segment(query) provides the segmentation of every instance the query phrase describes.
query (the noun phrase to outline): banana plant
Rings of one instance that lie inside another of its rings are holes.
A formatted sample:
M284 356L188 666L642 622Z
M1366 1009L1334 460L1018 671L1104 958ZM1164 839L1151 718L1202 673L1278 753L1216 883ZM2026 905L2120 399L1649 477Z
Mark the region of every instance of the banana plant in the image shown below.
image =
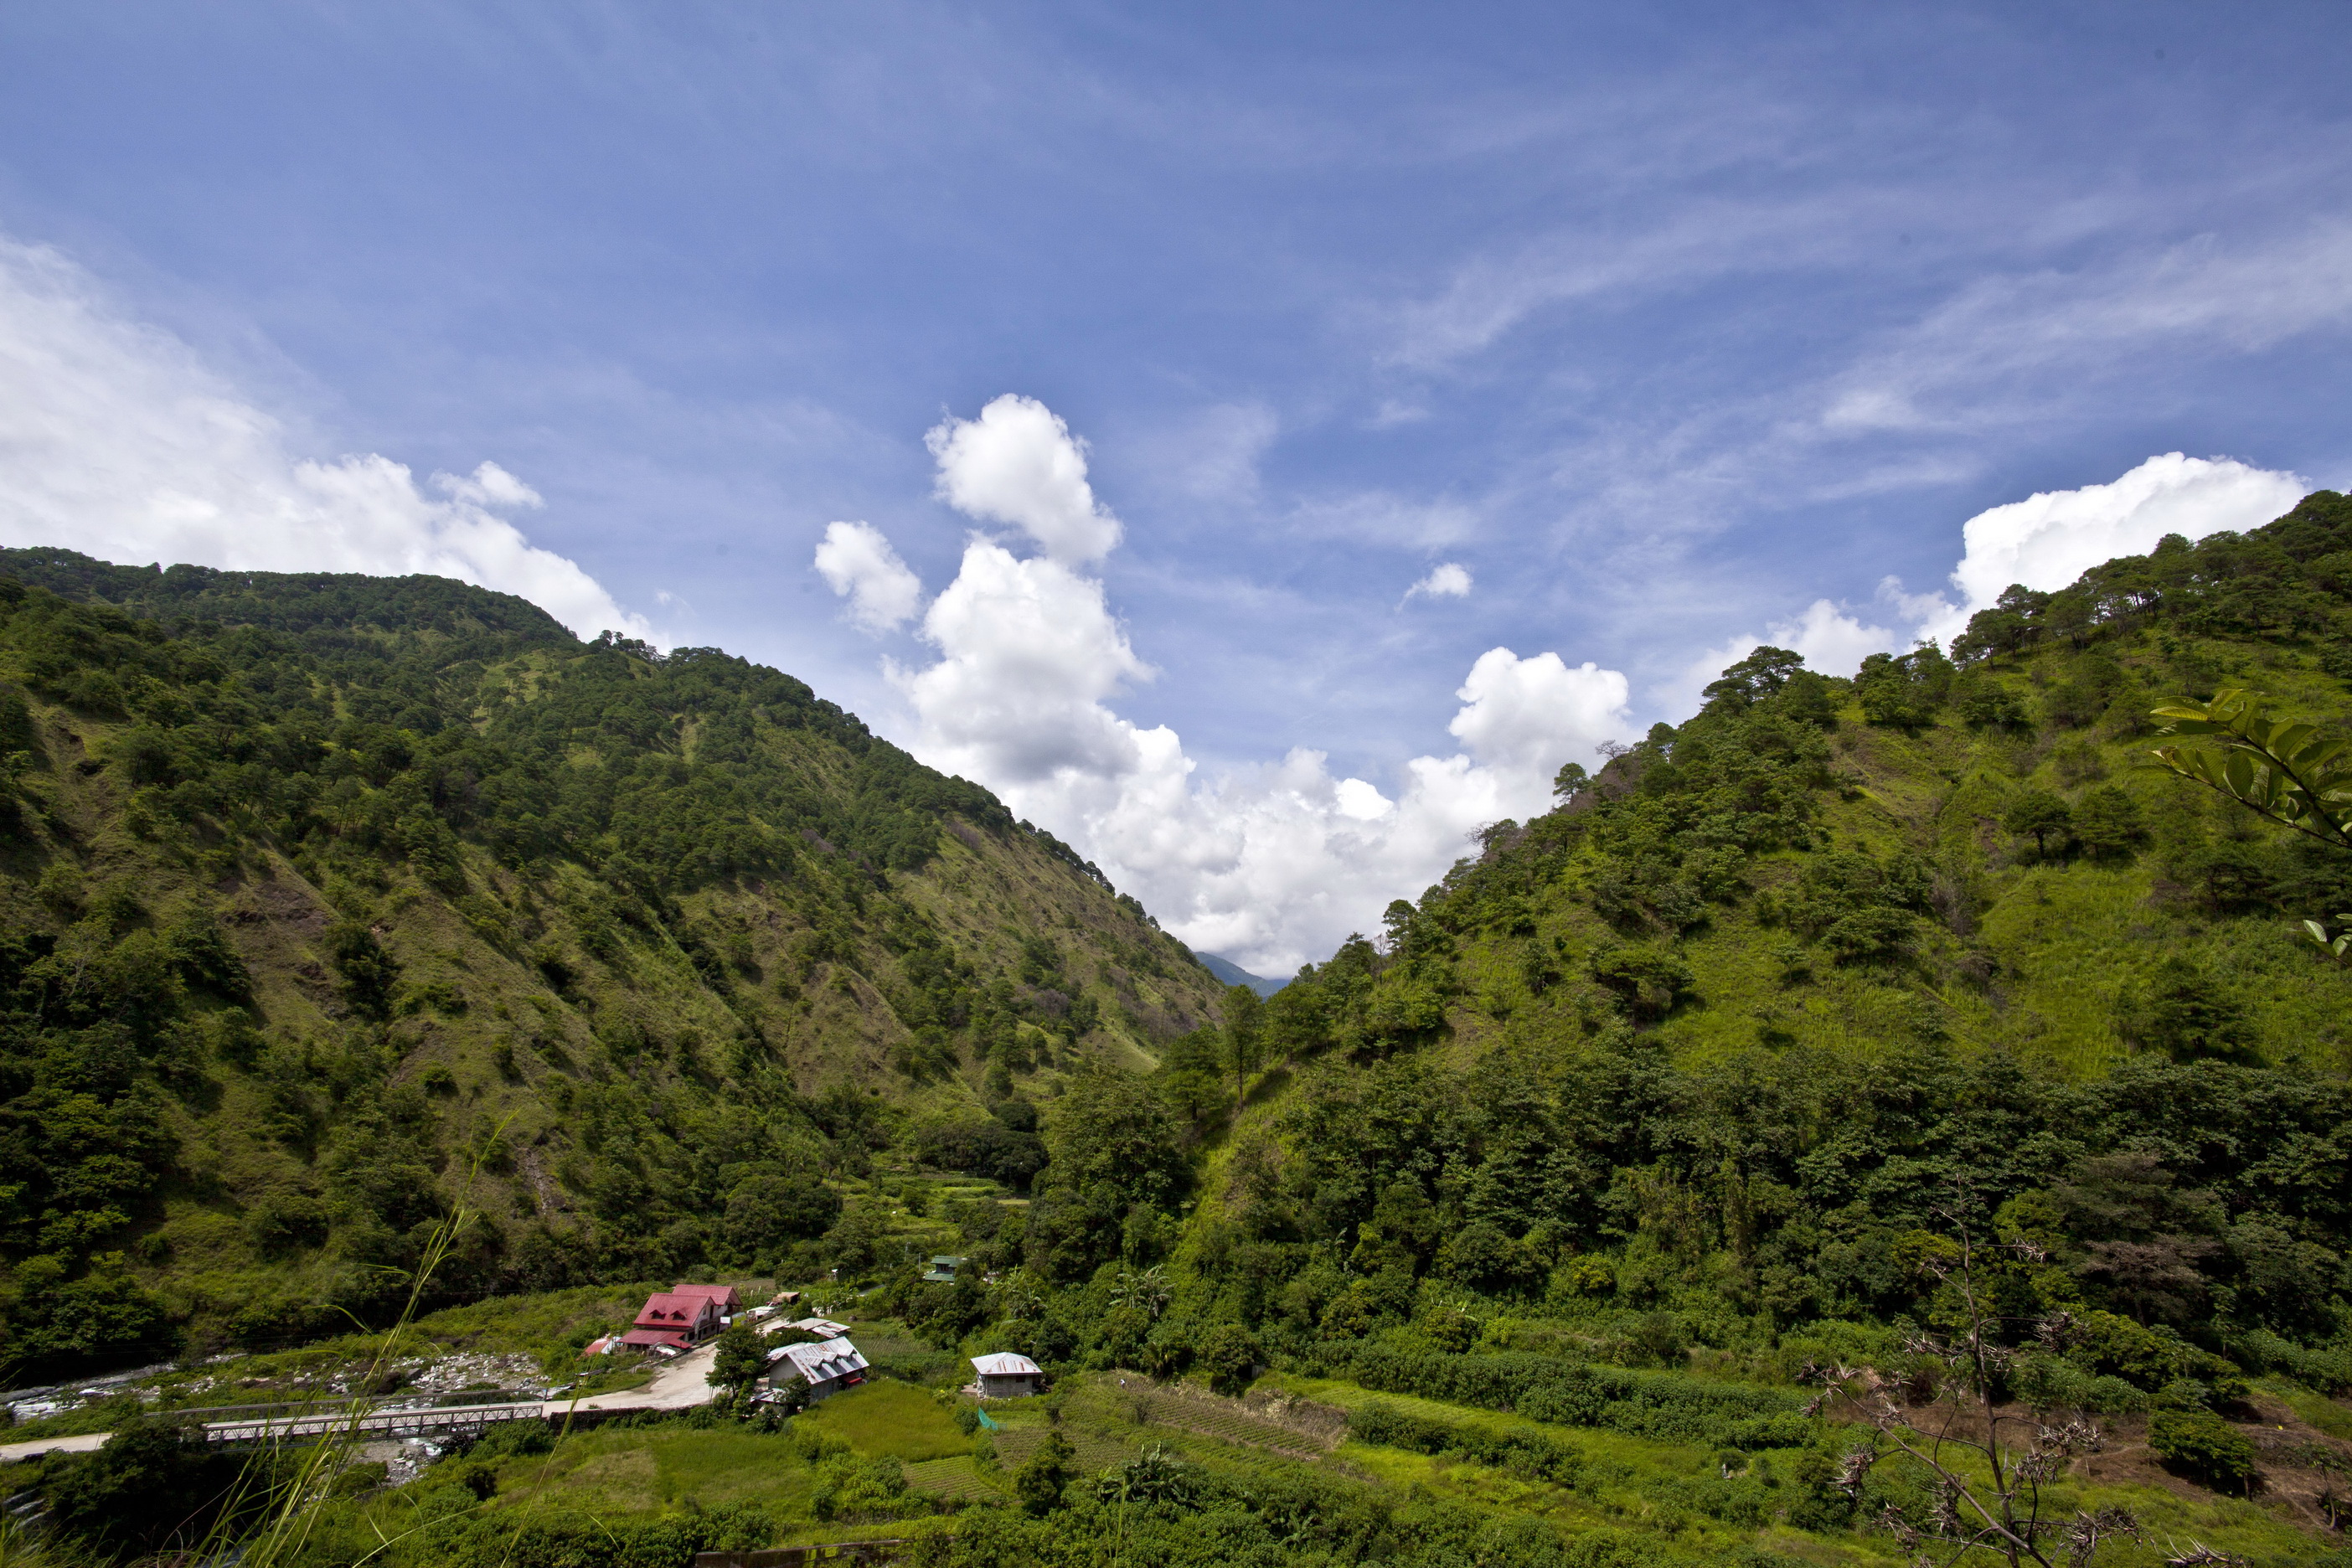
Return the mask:
M2269 718L2262 692L2225 689L2206 702L2179 699L2154 709L2154 716L2167 721L2158 737L2203 743L2158 745L2152 752L2158 765L2223 795L2271 820L2338 849L2352 850L2352 737L2328 735L2314 724Z

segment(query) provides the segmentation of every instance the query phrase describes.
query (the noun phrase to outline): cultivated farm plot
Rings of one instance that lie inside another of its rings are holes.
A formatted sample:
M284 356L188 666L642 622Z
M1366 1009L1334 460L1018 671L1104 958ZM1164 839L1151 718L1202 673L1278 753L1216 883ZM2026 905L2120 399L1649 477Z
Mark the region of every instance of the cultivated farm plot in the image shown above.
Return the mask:
M894 1457L910 1464L969 1454L970 1439L958 1428L951 1415L925 1391L894 1379L879 1378L822 1401L796 1420L822 1432L839 1436L861 1455Z
M499 1466L493 1509L574 1509L592 1513L634 1514L658 1510L691 1498L703 1504L751 1503L777 1510L798 1508L811 1490L811 1474L805 1464L796 1461L788 1438L740 1427L702 1430L668 1426L645 1428L612 1427L565 1437L551 1456L510 1458Z
M1252 1412L1240 1402L1207 1394L1157 1389L1146 1394L1150 1423L1176 1427L1226 1443L1268 1450L1284 1458L1308 1463L1319 1462L1328 1451L1328 1446L1302 1432Z
M1062 1431L1076 1451L1076 1468L1090 1475L1126 1463L1137 1457L1140 1449L1133 1440L1066 1423ZM1016 1469L1032 1457L1045 1440L1048 1428L1041 1425L1009 1429L995 1438L995 1449L1000 1465L1008 1471Z
M952 1500L984 1500L1001 1498L1003 1490L982 1475L973 1458L970 1454L907 1465L903 1471L910 1489Z

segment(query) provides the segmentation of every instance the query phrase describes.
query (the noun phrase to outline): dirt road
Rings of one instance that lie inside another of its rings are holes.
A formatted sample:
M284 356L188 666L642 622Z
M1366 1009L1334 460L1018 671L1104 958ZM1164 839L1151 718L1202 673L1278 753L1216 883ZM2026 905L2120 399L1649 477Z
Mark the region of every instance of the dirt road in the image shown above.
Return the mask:
M62 1436L0 1445L0 1464L10 1463L51 1452L80 1453L93 1451L103 1445L111 1434L102 1432Z
M709 1403L714 1394L709 1379L717 1344L707 1344L659 1367L649 1384L639 1388L591 1396L574 1403L568 1400L549 1401L544 1407L548 1416L559 1418L569 1409L651 1408L663 1410L688 1408Z

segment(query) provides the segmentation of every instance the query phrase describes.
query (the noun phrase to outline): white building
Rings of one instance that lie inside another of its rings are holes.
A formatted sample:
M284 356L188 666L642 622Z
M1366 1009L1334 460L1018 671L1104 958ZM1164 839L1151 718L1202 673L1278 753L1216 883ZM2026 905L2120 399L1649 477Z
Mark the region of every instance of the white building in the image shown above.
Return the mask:
M813 1405L832 1394L864 1382L868 1362L846 1338L833 1338L818 1343L799 1343L777 1347L768 1352L771 1387L798 1380L806 1384L808 1399Z
M1031 1395L1040 1392L1045 1379L1042 1369L1030 1358L1009 1352L998 1352L971 1359L977 1374L978 1391L982 1398L1006 1398Z

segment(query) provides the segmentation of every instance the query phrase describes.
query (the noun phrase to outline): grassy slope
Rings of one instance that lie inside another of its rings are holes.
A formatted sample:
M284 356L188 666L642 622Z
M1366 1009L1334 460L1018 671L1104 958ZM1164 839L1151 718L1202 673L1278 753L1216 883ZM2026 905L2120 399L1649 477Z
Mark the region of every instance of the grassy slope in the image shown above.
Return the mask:
M1697 984L1657 1032L1683 1059L1715 1058L1751 1047L1778 1030L1797 1040L1865 1055L1892 1040L1947 1037L1965 1047L2001 1047L2072 1076L2094 1076L2130 1050L2117 1028L2123 990L2173 958L2234 974L2253 1017L2255 1058L2338 1075L2352 1068L2352 1021L2344 976L2318 958L2302 931L2299 918L2335 910L2210 910L2166 878L2160 843L2113 862L2078 855L2044 864L1998 825L2009 800L2035 787L2076 799L2106 784L2131 794L2159 838L2168 824L2254 845L2286 838L2234 807L2143 763L2152 742L2145 709L2189 685L2177 671L2185 661L2273 693L2281 710L2343 729L2352 719L2345 687L2307 658L2242 644L2179 638L2168 656L2147 633L2105 647L2134 683L2109 719L2093 727L2017 736L1969 728L1948 710L1916 732L1870 726L1849 702L1831 742L1851 787L1820 803L1825 846L1935 857L1966 891L1968 910L1933 932L1922 963L1907 973L1814 963L1810 981L1787 982L1779 955L1791 936L1760 922L1754 899L1718 908L1681 945ZM1520 940L1491 933L1465 944L1458 964L1462 994L1447 1016L1457 1051L1576 1030L1580 993L1566 986L1535 999L1517 979ZM1564 885L1546 912L1538 940L1559 936L1579 953L1610 940L1610 929ZM1993 662L1992 675L2032 702L2082 656L2056 649ZM1783 850L1764 858L1750 878L1759 889L1790 884L1811 851ZM1962 963L1975 953L1991 961L1990 981L1974 978Z

